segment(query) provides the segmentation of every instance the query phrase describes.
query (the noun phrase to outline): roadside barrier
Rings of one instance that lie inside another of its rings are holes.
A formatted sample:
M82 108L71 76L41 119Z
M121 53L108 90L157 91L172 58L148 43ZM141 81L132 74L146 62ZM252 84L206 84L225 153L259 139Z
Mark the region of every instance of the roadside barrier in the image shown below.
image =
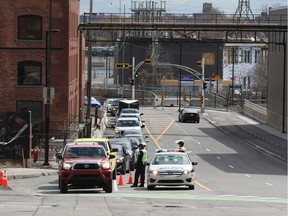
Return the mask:
M8 187L8 181L6 173L6 170L4 170L3 175L1 186L6 187Z
M0 171L0 187L2 185L3 177L3 173L4 172Z
M120 174L119 182L118 185L123 186L124 185L123 178L122 174Z
M133 182L132 173L130 171L129 180L127 184L133 184Z

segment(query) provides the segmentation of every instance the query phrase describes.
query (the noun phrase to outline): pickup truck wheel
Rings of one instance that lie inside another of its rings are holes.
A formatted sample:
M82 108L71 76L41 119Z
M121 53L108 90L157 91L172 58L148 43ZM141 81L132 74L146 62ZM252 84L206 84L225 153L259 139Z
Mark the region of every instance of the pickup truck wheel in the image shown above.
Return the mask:
M68 188L66 183L65 180L61 179L63 180L60 180L60 192L63 193L67 193Z
M112 180L110 180L105 184L104 188L103 188L106 193L112 193Z

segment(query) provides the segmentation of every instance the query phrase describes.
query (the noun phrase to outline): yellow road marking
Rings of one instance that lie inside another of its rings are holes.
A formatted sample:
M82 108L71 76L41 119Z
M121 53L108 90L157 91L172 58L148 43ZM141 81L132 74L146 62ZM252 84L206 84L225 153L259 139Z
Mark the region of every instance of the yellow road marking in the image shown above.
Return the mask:
M170 123L164 130L160 135L161 136L157 137L156 141L158 141L166 132L172 125L174 122L174 118Z
M196 181L195 182L196 184L204 189L208 191L212 191L213 190L209 188Z
M154 142L158 148L158 149L162 149L161 148L158 142L158 141L166 132L172 125L174 123L174 119L172 119L172 120L169 124L160 135L159 138L158 136L156 140L149 130L146 124L146 129L151 138Z
M154 137L150 132L147 126L145 127L152 140L153 140L155 144L158 148L159 150L161 148L157 141Z

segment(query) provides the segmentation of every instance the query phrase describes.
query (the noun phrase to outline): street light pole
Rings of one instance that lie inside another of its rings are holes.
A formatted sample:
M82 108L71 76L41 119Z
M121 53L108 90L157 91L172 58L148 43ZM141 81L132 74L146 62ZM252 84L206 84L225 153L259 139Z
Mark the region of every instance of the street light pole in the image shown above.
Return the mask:
M132 100L136 99L135 98L135 82L134 78L135 80L135 57L133 57L132 60L132 75L133 76L130 78L134 80L134 83L132 86Z
M52 0L50 0L49 7L49 27L48 31L46 33L46 78L47 96L47 100L45 106L45 157L43 166L44 165L49 165L49 142L50 122L50 91L51 79L50 81L51 75L51 40L52 20Z

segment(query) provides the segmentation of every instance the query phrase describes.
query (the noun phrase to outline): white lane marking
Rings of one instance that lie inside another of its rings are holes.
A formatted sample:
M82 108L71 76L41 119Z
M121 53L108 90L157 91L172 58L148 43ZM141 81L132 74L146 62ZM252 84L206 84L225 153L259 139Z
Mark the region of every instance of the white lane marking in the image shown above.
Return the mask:
M205 149L209 152L211 151L209 149Z
M217 159L221 160L222 159L218 156L217 155Z
M245 176L250 178L251 176L247 174L245 174Z
M198 141L197 142L199 145L202 144Z
M273 187L273 185L269 183L266 183L266 185Z
M228 166L233 169L234 167L231 165Z

